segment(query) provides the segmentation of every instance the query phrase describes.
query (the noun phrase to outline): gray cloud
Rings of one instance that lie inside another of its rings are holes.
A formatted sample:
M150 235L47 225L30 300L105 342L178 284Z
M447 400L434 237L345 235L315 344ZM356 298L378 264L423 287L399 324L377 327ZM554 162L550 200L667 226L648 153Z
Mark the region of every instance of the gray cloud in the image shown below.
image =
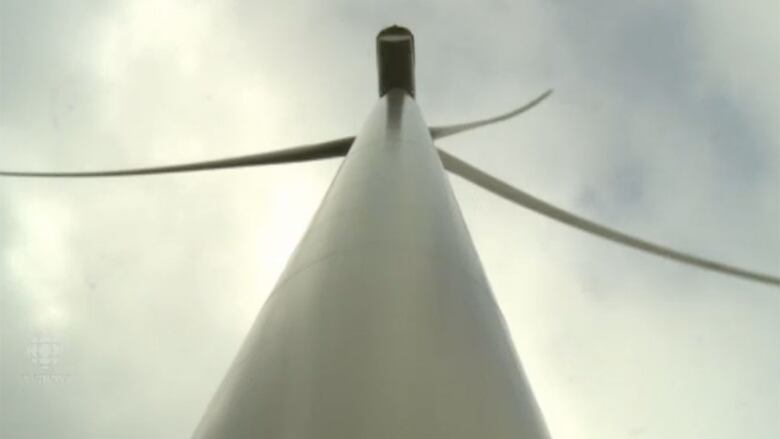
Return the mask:
M557 89L552 99L516 122L440 142L445 149L535 194L632 233L729 262L780 273L780 129L779 49L775 2L752 2L749 8L722 2L645 3L495 2L485 4L353 2L134 2L48 4L4 1L0 7L0 168L70 169L147 164L247 153L355 133L376 96L372 37L382 27L396 22L410 26L417 36L419 99L430 123L464 120L507 109L549 87ZM307 225L339 163L324 163L143 179L67 182L2 180L0 194L0 436L12 438L167 438L189 436L245 333ZM454 178L452 182L527 371L555 438L771 438L780 433L780 350L776 349L780 298L773 290L681 267L603 243L519 209ZM53 371L40 371L26 353L34 336L42 331L58 338L64 350ZM34 374L63 378L64 383L31 383Z

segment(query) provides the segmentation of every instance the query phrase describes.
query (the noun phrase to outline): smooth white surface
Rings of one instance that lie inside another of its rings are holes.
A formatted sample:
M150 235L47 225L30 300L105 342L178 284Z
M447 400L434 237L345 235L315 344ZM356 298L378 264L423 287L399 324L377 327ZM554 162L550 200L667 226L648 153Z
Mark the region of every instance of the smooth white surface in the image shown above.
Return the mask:
M282 438L529 439L549 437L531 391L518 364L503 319L497 307L416 103L399 91L381 99L357 139L299 247L252 328L229 373L207 411L194 437L199 439Z

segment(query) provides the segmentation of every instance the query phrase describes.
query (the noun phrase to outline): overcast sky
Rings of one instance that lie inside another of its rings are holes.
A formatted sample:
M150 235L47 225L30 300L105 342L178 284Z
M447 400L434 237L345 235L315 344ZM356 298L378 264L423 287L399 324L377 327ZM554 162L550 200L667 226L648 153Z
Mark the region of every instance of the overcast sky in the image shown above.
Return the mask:
M554 97L515 121L441 141L439 146L539 197L630 233L716 259L776 274L780 273L780 8L778 1L483 1L479 2L281 1L74 1L0 0L0 169L69 170L151 165L259 152L356 133L377 97L374 36L382 27L396 23L408 26L416 35L418 100L430 124L462 121L507 110L553 87ZM189 437L335 173L338 159L314 163L194 174L89 181L0 180L0 438L161 439ZM554 439L780 438L780 290L666 262L589 237L510 204L452 176L452 182L483 263ZM39 348L52 339L58 348L53 354Z

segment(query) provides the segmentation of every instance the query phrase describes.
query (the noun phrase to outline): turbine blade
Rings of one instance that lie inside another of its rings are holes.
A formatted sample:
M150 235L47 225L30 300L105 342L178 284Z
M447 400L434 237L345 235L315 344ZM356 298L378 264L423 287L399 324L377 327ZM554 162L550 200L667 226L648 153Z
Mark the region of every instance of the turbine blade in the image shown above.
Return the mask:
M513 110L504 114L494 117L476 121L452 125L431 127L430 132L433 140L453 135L465 131L500 122L509 119L527 111L536 106L552 94L553 90L551 89L546 91L538 97L519 108Z
M0 176L13 177L63 177L68 178L91 177L112 177L175 173L253 166L289 163L316 160L344 156L349 150L355 137L346 137L321 143L295 147L274 151L236 157L189 163L154 167L80 172L32 172L0 171Z
M477 185L499 196L550 218L586 232L639 250L679 262L741 278L780 287L780 278L772 275L752 271L710 260L675 250L640 239L583 218L552 205L506 183L439 149L438 152L444 168Z

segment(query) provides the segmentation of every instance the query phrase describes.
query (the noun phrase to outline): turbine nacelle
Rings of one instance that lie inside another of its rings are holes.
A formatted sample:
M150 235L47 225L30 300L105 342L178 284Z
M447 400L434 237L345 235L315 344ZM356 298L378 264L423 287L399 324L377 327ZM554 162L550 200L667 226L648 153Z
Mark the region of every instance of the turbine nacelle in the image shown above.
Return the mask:
M377 35L377 58L379 86L379 96L383 96L392 89L399 88L411 96L415 97L414 60L414 38L412 33L406 28L395 25L384 29Z

